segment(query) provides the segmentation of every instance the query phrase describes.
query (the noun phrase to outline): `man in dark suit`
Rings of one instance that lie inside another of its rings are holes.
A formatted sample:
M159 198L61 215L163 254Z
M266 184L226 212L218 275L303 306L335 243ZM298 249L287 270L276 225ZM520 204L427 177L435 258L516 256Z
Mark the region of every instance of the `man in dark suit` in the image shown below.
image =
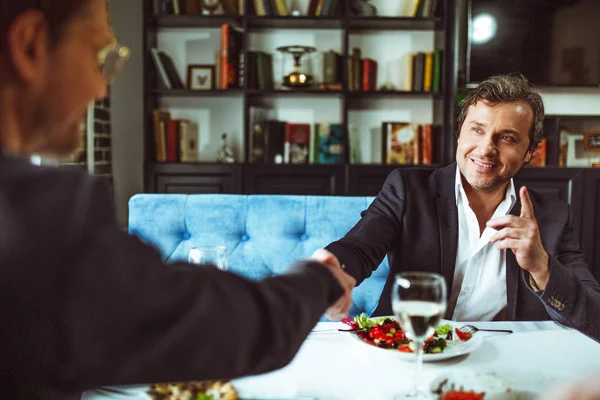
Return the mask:
M344 303L332 317L338 318L348 312L354 280L341 271L310 259L292 264L289 273L256 283L211 267L177 263L165 267L157 252L121 230L116 224L105 183L82 172L30 165L30 154L67 155L77 148L80 122L89 103L105 96L107 83L114 77L127 55L127 49L115 44L109 25L106 0L0 0L0 305L0 392L5 399L52 399L79 398L82 391L99 386L228 378L272 370L288 364L326 308L341 298Z
M394 170L388 177L378 196L363 214L361 220L340 240L332 243L320 252L330 257L338 267L342 266L360 284L380 263L385 255L389 256L390 274L381 296L375 315L392 315L390 292L394 275L399 272L412 270L436 272L444 275L449 291L447 318L466 321L487 320L552 320L580 330L595 338L600 338L600 287L585 264L571 219L569 205L561 201L547 198L514 185L513 178L519 169L530 160L542 136L544 110L541 97L521 75L491 77L468 94L462 104L458 122L456 163L436 170L412 168Z

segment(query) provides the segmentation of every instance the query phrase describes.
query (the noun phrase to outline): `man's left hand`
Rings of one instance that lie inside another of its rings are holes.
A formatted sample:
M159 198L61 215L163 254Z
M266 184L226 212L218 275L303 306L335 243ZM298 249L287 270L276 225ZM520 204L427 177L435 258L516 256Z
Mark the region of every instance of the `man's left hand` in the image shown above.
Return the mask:
M492 219L486 225L499 231L489 240L494 243L499 242L496 247L501 250L506 249L512 250L520 267L529 272L531 276L540 290L544 290L549 278L549 268L548 261L549 257L542 244L537 222L534 215L533 206L526 187L520 188L521 210L520 216L508 215Z

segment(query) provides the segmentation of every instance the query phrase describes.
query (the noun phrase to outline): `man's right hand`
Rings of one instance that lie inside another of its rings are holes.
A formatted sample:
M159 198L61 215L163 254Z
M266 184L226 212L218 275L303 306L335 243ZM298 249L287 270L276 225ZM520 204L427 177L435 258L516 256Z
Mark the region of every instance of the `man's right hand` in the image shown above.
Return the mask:
M351 295L353 289L356 285L356 280L344 271L336 256L327 250L319 249L313 253L312 258L326 266L336 278L344 290L344 294L331 306L325 312L326 317L332 320L338 320L348 315L349 310L353 303Z

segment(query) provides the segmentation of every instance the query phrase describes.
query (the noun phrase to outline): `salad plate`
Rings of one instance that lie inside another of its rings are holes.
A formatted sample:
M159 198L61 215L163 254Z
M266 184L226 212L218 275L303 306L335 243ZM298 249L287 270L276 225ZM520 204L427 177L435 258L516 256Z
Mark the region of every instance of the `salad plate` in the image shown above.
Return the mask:
M352 329L357 330L350 333L355 340L378 351L390 353L401 359L408 361L415 361L414 344L405 337L395 317L387 317L369 318L362 314L353 318L349 318L342 321ZM483 341L482 336L476 333L472 335L465 335L458 331L459 325L453 321L442 320L436 328L436 333L425 341L423 362L433 362L445 360L469 354L480 347Z
M439 400L455 400L459 399L466 400L534 400L539 397L539 393L521 390L516 389L502 373L467 370L454 370L454 371L440 375L431 382L430 389L433 394L438 396Z

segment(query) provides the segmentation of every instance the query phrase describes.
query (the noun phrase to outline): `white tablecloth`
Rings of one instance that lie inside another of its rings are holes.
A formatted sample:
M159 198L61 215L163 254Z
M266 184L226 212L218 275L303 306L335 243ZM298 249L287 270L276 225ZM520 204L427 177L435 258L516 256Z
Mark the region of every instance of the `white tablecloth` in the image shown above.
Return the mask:
M295 358L287 367L271 373L239 379L233 381L242 398L265 399L290 399L306 396L320 400L390 400L395 392L411 389L414 375L414 363L399 359L393 351L385 352L367 345L351 337L349 333L330 331L336 328L345 326L339 323L318 323L314 330L330 330L329 332L311 333ZM482 346L470 354L450 360L424 364L421 379L426 386L439 375L466 369L492 373L508 383L515 390L524 390L542 393L559 381L577 377L595 371L600 372L600 344L578 332L549 322L478 322L473 324L480 328L511 329L514 334L478 332L484 337ZM144 387L125 388L123 395L91 393L84 395L85 400L143 398Z

